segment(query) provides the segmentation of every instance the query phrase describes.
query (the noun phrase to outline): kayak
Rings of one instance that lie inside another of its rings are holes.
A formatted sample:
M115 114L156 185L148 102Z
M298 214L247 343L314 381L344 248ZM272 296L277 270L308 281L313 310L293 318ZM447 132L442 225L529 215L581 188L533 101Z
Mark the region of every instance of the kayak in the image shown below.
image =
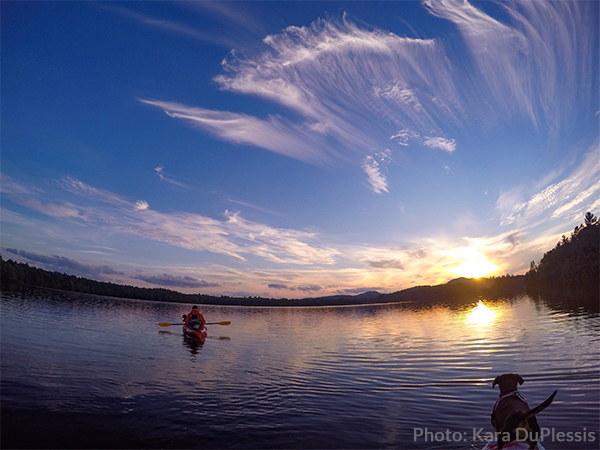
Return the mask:
M193 339L200 340L200 341L204 340L207 336L207 330L205 326L202 326L199 330L195 330L187 325L183 325L183 333L184 335Z

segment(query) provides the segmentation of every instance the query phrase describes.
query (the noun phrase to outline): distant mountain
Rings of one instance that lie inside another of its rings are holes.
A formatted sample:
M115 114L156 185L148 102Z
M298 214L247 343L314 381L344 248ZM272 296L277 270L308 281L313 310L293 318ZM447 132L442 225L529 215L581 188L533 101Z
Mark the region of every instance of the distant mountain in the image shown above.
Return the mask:
M375 298L381 295L379 292L375 291L368 291L361 294L359 294L355 297L360 298L367 299L371 298Z
M440 302L462 303L475 301L481 296L500 297L513 295L524 292L524 276L509 276L497 278L479 279L458 278L443 285L414 287L390 294L382 294L376 291L369 291L356 295L339 295L298 299L278 299L258 297L244 297L214 296L202 294L186 294L162 288L142 288L97 281L60 273L48 271L10 260L5 261L0 257L1 272L0 277L0 290L5 292L14 291L28 291L34 287L121 298L158 301L218 305L259 306L332 306L374 304L398 302L407 302L425 304Z
M470 282L474 279L472 278L458 277L460 278L458 278L451 280L445 284L451 284L466 283Z
M474 279L461 277L440 285L430 286L418 286L389 294L383 294L376 300L387 302L407 302L421 304L445 303L450 304L462 304L475 302L481 297L491 299L512 297L525 293L525 287L524 276L519 276L505 275L507 276Z

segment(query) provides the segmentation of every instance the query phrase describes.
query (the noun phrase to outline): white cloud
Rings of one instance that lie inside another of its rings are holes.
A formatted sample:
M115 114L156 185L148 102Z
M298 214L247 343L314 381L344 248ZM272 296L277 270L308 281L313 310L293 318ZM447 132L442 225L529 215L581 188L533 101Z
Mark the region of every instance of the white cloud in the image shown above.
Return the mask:
M119 204L123 206L128 205L122 198L108 191L95 188L76 179L69 176L65 176L60 180L59 185L65 190L79 196L83 196L96 199L103 202Z
M253 96L278 104L291 113L258 117L239 112L217 111L172 102L141 100L165 111L169 115L195 125L224 141L259 147L285 156L321 166L332 166L348 162L365 167L365 158L374 150L386 148L390 136L404 148L414 141L452 154L456 149L456 140L447 137L456 126L466 129L524 118L537 126L557 130L580 119L569 112L578 101L585 115L598 110L589 95L594 67L594 14L592 2L508 2L504 4L504 22L485 14L485 2L478 8L463 0L428 0L423 3L431 13L456 24L467 46L463 61L453 61L446 52L443 41L405 38L383 30L361 28L344 17L338 20L318 20L306 27L290 27L263 39L268 49L243 55L233 50L223 62L223 73L214 79L222 90ZM381 174L369 163L371 188L383 191Z
M45 200L45 197L51 197L47 193L35 187L25 186L17 180L9 176L2 174L0 178L0 190L5 197L16 203L24 206L52 217L63 218L76 218L80 217L80 211L76 206L66 202L59 203L55 201Z
M389 138L390 140L394 140L400 145L404 146L408 146L409 144L409 139L418 138L418 134L415 133L407 129L406 129L398 131L395 135L394 135Z
M373 92L376 97L380 97L394 101L400 104L408 105L417 110L423 111L423 108L420 103L417 95L415 91L405 86L402 82L396 81L389 84L383 87L378 86L374 86Z
M516 187L505 191L501 192L496 202L496 209L499 213L501 218L501 225L511 224L516 220L517 216L526 206L526 202L524 198L525 193L523 187Z
M316 164L325 164L330 160L330 156L323 150L323 131L318 129L316 133L307 134L306 129L303 125L294 123L278 117L272 116L265 120L242 114L211 110L174 103L149 100L140 100L143 102L163 109L171 117L185 120L194 125L202 128L219 138L239 144L253 145L262 148L296 159Z
M481 110L480 117L492 120L504 120L508 117L525 117L538 126L547 125L555 132L566 125L574 125L578 118L572 114L576 104L587 117L597 106L590 98L591 86L596 51L593 42L594 30L597 26L597 13L592 2L528 1L502 3L507 14L505 23L493 18L467 1L461 0L426 0L424 3L434 15L451 21L458 27L469 49L469 55L481 78L477 83L466 84L464 97L474 111Z
M139 200L135 202L134 209L137 211L141 211L146 210L149 208L149 204L145 201L141 200Z
M590 151L568 176L557 182L551 182L552 178L565 171L553 172L552 177L548 176L543 178L543 182L530 187L524 185L515 187L501 193L496 203L496 209L500 215L502 225L539 220L544 217L548 219L562 218L569 220L586 212L591 206L591 200L600 197L600 159L598 155L600 149L596 143Z
M388 32L362 29L344 18L338 21L319 20L307 27L289 27L278 34L268 36L264 41L270 48L266 51L243 58L233 51L223 63L225 73L214 78L221 89L241 94L257 96L285 107L294 113L291 117L280 116L256 117L236 112L216 111L177 103L146 99L141 101L160 108L172 117L184 120L207 131L220 139L238 144L252 145L313 164L329 166L348 161L362 166L371 149L384 149L391 134L401 139L397 130L422 130L442 132L441 127L448 116L452 122L460 115L456 90L453 85L450 64L442 49L435 41L403 38Z
M326 133L328 129L329 128L327 124L323 123L313 123L307 125L309 130L321 133Z
M238 32L242 29L253 31L263 28L262 21L258 20L254 16L252 11L243 4L233 4L226 2L190 2L190 4L185 6L196 8L211 15L222 22L224 25L235 28Z
M139 23L151 28L172 34L178 35L196 40L204 41L222 45L230 46L235 43L229 40L225 41L221 38L219 38L213 33L208 33L181 23L161 18L152 17L123 7L112 5L103 5L105 9L134 20Z
M226 212L227 220L223 227L233 241L240 245L240 253L245 250L249 253L260 256L273 262L280 263L307 264L333 264L335 255L339 252L333 249L313 247L306 242L316 239L316 234L290 229L277 229L269 226L244 219L238 213Z
M549 208L539 217L545 224L543 232L534 232L536 221L520 222L529 207L525 189L513 190L513 199L519 199L519 206L510 229L497 235L456 238L444 236L414 238L398 247L346 245L333 246L321 242L323 236L300 230L276 228L246 219L236 212L226 212L222 220L189 213L168 213L147 209L141 214L135 211L135 204L109 192L100 190L74 179L62 183L61 187L76 186L77 199L66 204L52 193L55 209L49 208L45 196L52 195L35 188L26 188L13 181L11 190L3 186L4 195L20 194L11 198L21 204L62 221L62 229L69 224L79 224L81 229L102 230L107 236L122 233L197 251L207 251L232 258L230 267L211 263L201 269L197 267L179 269L162 265L160 269L147 267L144 273L172 273L176 282L184 274L197 280L207 279L211 282L206 291L224 294L238 292L240 283L254 295L270 283L294 287L294 296L305 296L307 290L322 288L319 292L326 295L337 290L363 286L377 286L388 292L420 284L444 283L453 277L450 271L469 260L468 254L475 252L500 268L502 273L526 270L530 261L541 257L561 235L573 228L572 215L591 203L598 194L598 172L590 168L590 160L585 160L556 190L548 189L549 196L567 192L565 186L578 179L583 183L573 195L573 201L581 195L586 198L561 214L562 222L547 226L547 217L557 210L556 205L568 205L570 201L555 203L555 208ZM275 264L260 268L259 259ZM506 195L507 208L511 201ZM246 264L250 258L256 260Z
M321 264L332 265L338 252L334 249L313 244L319 240L315 233L290 229L274 228L267 225L247 220L238 213L225 212L225 220L218 220L196 214L179 212L169 214L149 209L147 202L140 200L132 203L112 193L94 188L78 180L68 177L63 180L61 186L77 196L74 201L68 203L58 200L51 204L45 201L43 192L24 188L14 181L13 186L4 193L17 203L52 217L64 220L73 220L82 226L90 226L114 233L124 233L138 236L192 250L207 251L229 256L239 261L246 261L245 256L249 255L280 264ZM136 213L144 210L143 214Z
M391 159L391 153L387 148L385 151L366 156L362 163L362 167L368 177L370 188L376 193L388 192L387 178L382 174L380 164L381 163L389 162Z
M187 184L177 180L172 176L168 174L164 171L164 166L159 166L154 169L157 176L163 181L176 186L187 189L193 189Z
M371 188L375 193L388 192L387 180L385 176L381 173L379 165L377 161L371 156L367 156L363 162L362 166L368 176L368 180Z
M593 198L600 199L600 181L599 181L587 189L575 194L575 198L570 202L563 205L559 207L553 212L552 217L558 217L562 215L566 212L571 210L592 197ZM594 210L596 202L588 209Z
M454 139L448 139L441 137L426 137L423 144L431 148L436 148L445 151L449 153L453 153L456 148L456 144Z

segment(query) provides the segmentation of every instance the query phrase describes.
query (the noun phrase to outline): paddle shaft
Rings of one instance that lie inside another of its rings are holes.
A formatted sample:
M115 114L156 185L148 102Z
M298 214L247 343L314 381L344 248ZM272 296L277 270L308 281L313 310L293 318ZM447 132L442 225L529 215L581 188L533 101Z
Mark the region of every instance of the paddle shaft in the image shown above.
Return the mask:
M228 321L223 321L221 322L205 323L205 325L228 325L232 322ZM167 327L175 325L185 325L182 323L168 323L162 322L158 325L162 327Z

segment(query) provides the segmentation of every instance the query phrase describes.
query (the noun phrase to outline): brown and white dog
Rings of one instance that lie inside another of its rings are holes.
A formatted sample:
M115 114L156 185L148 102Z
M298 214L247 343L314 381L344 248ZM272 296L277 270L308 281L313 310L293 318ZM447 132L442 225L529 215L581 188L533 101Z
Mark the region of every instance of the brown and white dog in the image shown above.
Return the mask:
M551 404L557 392L556 391L540 405L531 409L518 391L517 384L522 385L524 381L520 375L512 373L497 376L493 383L493 387L499 384L500 392L499 397L494 406L491 416L491 421L498 438L498 450L501 450L504 445L510 442L518 439L528 443L530 450L534 449L540 436L540 429L535 416Z

